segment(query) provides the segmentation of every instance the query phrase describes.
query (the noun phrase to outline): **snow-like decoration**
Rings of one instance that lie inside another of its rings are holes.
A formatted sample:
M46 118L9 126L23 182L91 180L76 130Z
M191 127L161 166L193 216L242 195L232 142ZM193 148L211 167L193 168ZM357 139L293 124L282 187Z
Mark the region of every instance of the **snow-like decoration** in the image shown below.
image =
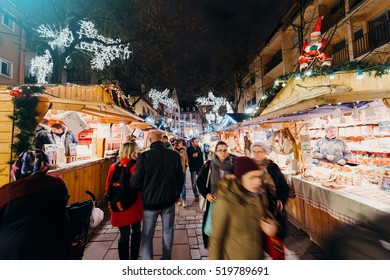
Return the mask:
M39 35L41 37L49 40L48 43L52 50L56 50L60 54L64 53L69 46L77 39L78 43L75 47L77 49L87 51L93 54L93 58L90 62L91 68L95 70L102 70L107 66L115 59L119 58L127 60L132 52L129 48L129 44L123 44L120 39L115 39L107 38L101 35L99 35L94 25L91 21L86 21L82 20L78 22L80 29L74 33L67 27L58 30L48 25L42 24L35 30ZM35 67L34 70L31 74L37 76L37 71L41 71ZM66 58L66 63L70 63L70 58Z
M70 45L74 40L73 34L68 27L65 28L61 30L53 30L50 26L46 25L41 25L35 30L39 35L39 36L44 38L51 39L53 40L48 42L49 45L53 50L57 48L59 49L62 54L65 50L65 48L70 46Z
M153 108L157 109L159 104L162 104L168 107L169 108L179 107L179 106L176 100L172 98L169 97L169 93L170 93L169 89L166 89L162 92L159 91L155 89L151 89L148 94L149 96L152 100L153 104Z
M48 74L52 73L53 69L53 64L51 56L48 50L46 50L44 55L40 56L37 56L31 60L31 65L30 74L37 77L37 83L42 84L43 84L47 83L46 78Z
M199 104L197 105L208 106L213 106L211 112L206 113L206 119L210 122L220 123L222 121L223 117L219 115L219 110L220 112L221 107L225 106L227 114L228 113L233 113L233 110L230 104L226 98L222 97L215 97L212 91L208 92L208 97L200 97L195 100Z

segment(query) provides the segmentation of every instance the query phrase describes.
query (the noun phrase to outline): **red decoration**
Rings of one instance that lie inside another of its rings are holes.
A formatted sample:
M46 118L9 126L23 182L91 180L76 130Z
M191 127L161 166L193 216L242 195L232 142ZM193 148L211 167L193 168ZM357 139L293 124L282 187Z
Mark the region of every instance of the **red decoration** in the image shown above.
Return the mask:
M326 45L326 40L321 37L321 24L323 16L320 16L315 25L310 36L310 39L305 41L303 44L303 49L301 54L298 60L300 65L300 70L301 70L309 66L312 62L317 61L317 64L321 66L326 65L330 66L331 62L331 58L326 54L322 52L322 48Z
M14 87L12 90L11 89L9 94L14 97L16 97L14 98L18 97L23 94L22 89L17 87Z

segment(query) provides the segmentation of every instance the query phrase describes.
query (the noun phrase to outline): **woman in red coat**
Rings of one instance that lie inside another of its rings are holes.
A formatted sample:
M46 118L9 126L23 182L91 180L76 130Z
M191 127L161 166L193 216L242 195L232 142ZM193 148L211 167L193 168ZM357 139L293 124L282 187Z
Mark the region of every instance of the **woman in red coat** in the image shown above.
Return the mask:
M118 242L118 252L120 260L129 260L130 255L132 260L138 260L141 238L141 221L143 217L143 207L144 209L141 193L138 193L137 201L128 209L122 212L114 212L110 210L111 214L110 222L112 226L119 227L120 234L120 238ZM121 166L125 166L132 160L136 160L138 155L138 146L134 143L127 142L122 145L119 152L119 162ZM110 186L110 183L117 165L115 162L109 168L106 184L106 191L107 193ZM133 164L130 169L130 174L134 174L133 173L137 164ZM129 255L130 233L131 231L131 242L130 249L131 253Z

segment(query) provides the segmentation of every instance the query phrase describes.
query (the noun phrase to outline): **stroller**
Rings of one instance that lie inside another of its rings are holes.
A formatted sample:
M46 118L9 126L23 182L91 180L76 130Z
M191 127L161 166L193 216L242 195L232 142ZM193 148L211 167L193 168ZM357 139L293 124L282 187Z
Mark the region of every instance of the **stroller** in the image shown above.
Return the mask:
M81 260L84 254L84 250L86 246L88 239L88 231L89 231L91 215L95 205L95 195L91 192L87 190L86 193L92 198L84 201L75 202L66 206L67 212L69 216L71 225L71 259L76 260Z

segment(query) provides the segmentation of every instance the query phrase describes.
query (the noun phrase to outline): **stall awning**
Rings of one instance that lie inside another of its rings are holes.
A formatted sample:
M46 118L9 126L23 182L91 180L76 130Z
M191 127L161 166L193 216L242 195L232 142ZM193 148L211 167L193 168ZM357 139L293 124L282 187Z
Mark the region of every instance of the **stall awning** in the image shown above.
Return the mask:
M326 115L327 105L329 105L329 110L333 110L332 105L345 104L356 102L366 102L388 98L390 95L390 82L389 75L385 75L376 78L374 72L370 76L366 76L362 79L358 80L355 73L337 73L335 79L329 79L329 76L307 77L303 80L299 80L291 79L287 84L275 97L260 115L248 121L243 122L242 125L248 125L261 122L289 121L300 120L305 111L306 120L310 111L310 117L322 115Z
M39 101L37 110L44 114L48 109L52 109L73 111L77 111L98 117L100 122L105 123L135 123L146 127L149 125L144 125L144 120L126 109L121 107L120 105L124 104L120 98L120 89L117 87L117 92L114 96L107 91L103 86L78 86L73 85L59 86L53 86L50 85L46 86L43 94L39 94L38 97Z

